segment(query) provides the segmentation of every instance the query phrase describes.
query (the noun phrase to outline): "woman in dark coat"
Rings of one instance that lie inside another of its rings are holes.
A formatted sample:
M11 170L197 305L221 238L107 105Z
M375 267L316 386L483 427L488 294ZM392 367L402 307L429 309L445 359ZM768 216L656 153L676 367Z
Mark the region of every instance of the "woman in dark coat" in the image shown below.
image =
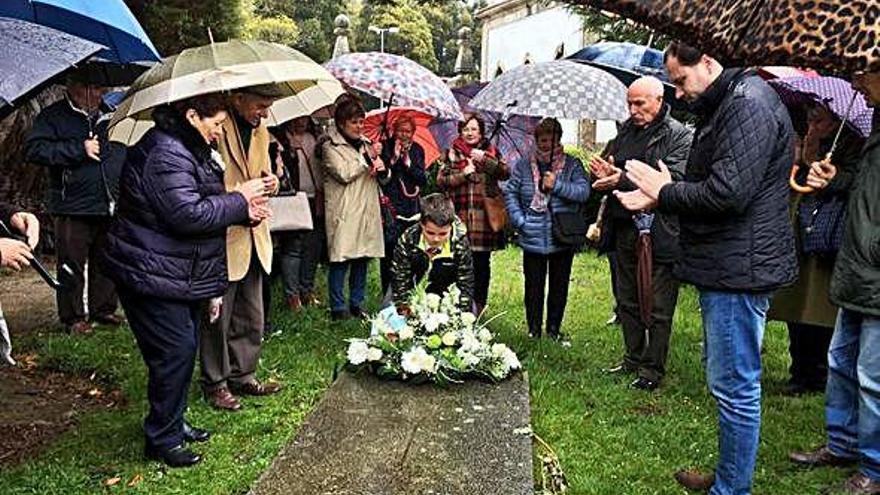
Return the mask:
M109 233L103 254L104 268L117 285L121 301L149 372L148 385L149 412L144 425L146 440L145 455L174 467L190 466L202 459L186 447L184 442L207 441L209 432L188 426L183 417L197 349L198 324L208 300L223 294L227 286L226 250L226 230L229 225L257 222L269 217L263 179L250 181L234 192L225 192L222 161L209 145L222 134L222 123L226 117L224 98L218 95L206 95L154 109L153 116L156 124L129 153L123 170L118 215Z
M844 204L853 185L864 140L846 128L830 162L839 172L825 189L807 195L793 194L792 199L799 265L799 276L795 285L780 290L774 295L767 319L787 322L790 343L789 348L791 359L790 378L786 393L797 394L824 391L827 377L827 356L838 309L830 302L829 293L831 277L837 252L815 253L805 253L803 241L805 232L802 213L815 210L816 205L825 204L829 199L836 198ZM811 164L820 162L831 149L840 121L824 108L816 107L809 112L807 129L799 151L798 161L801 165L798 179L803 183ZM810 207L805 210L801 205Z

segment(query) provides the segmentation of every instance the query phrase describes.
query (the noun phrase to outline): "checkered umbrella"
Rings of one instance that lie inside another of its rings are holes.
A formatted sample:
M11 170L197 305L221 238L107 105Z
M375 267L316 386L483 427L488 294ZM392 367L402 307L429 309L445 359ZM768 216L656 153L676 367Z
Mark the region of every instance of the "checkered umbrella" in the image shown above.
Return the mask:
M335 58L324 64L326 69L346 85L383 100L393 100L393 105L414 108L441 119L461 119L462 115L457 102L449 88L438 76L414 61L398 55L375 52L363 52L346 54Z
M566 60L522 65L502 74L476 95L470 104L475 108L509 114L558 118L624 121L629 117L626 106L626 87L612 75L594 67Z

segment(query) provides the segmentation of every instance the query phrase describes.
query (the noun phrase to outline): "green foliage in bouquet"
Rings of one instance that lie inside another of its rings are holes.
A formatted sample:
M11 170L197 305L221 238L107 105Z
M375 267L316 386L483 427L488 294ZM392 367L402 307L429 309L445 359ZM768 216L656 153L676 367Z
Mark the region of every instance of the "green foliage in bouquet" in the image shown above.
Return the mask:
M398 315L395 307L388 308L374 316L371 322L371 335L367 338L348 339L347 366L352 371L367 370L381 377L414 382L432 382L440 384L460 383L468 377L496 381L504 379L521 366L515 353L503 343L494 343L494 336L487 326L490 321L482 322L473 314L459 310L460 290L454 285L442 296L425 292L425 283L414 289L406 316Z

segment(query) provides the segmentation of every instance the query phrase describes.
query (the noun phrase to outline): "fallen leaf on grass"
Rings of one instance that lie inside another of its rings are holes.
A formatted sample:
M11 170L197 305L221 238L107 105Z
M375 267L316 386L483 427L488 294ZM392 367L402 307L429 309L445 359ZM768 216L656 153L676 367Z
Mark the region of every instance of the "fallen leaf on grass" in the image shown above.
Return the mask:
M129 487L134 487L143 481L143 475L140 474L136 474L129 482L127 485Z
M105 480L103 484L108 487L117 485L121 480L121 478L119 477L113 477L106 480Z

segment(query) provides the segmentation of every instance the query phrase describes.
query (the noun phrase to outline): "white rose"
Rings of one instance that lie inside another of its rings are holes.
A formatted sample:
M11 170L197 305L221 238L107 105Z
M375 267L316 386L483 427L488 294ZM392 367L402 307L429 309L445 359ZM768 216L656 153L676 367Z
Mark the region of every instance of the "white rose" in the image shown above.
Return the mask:
M447 332L443 335L442 340L443 344L447 346L452 346L456 344L457 338L456 334L453 332Z
M480 341L474 336L473 332L466 331L461 334L461 348L469 352L474 352L480 348Z
M491 352L493 356L498 358L502 357L508 349L506 345L501 343L495 343L491 348Z
M488 342L492 340L493 337L491 332L486 328L482 328L478 333L478 336L480 340L484 342Z
M408 325L405 325L400 331L398 335L401 340L409 340L413 338L414 336L414 332L413 328Z
M437 362L435 357L429 354L425 353L425 355L419 357L420 365L422 370L428 373L433 374L436 370Z
M372 362L381 360L383 355L382 350L374 347L370 347L367 354L367 360Z
M522 366L517 356L513 351L508 348L502 357L505 367L511 370L519 369Z
M368 359L369 347L366 342L359 340L351 342L347 351L347 357L350 363L354 365L359 365L363 363Z

